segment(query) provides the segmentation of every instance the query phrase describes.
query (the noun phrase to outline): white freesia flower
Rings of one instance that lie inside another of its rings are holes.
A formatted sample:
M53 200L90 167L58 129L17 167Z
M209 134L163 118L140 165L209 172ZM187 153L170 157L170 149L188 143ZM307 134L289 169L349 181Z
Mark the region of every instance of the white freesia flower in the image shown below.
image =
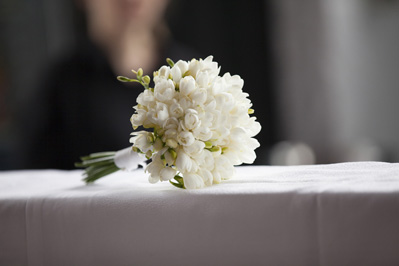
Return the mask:
M176 175L177 171L171 167L163 167L165 168L161 169L160 174L160 178L162 181L166 181L170 180Z
M170 67L166 66L162 66L159 70L154 73L154 82L156 83L163 79L167 79L169 77L170 73L171 72Z
M176 165L178 169L182 172L190 172L193 167L193 165L192 160L188 154L183 151L185 150L180 150L177 155L176 161Z
M195 141L195 139L192 133L187 131L182 131L178 134L177 139L180 145L187 146L188 146L192 145Z
M156 103L154 97L153 92L150 91L150 90L146 90L140 94L137 99L137 103L142 106L145 107L150 108L156 105L154 104Z
M204 168L210 170L208 171L212 171L213 170L215 166L214 157L214 152L212 152L208 150L204 149L202 153L202 155L199 159L200 165Z
M196 140L190 145L183 146L184 151L190 156L194 158L200 156L203 152L205 147L205 143L202 141Z
M156 183L159 181L160 181L161 176L160 175L162 169L164 169L164 166L159 158L154 157L151 163L148 164L145 170L145 171L150 173L149 180L150 183Z
M164 144L162 140L158 138L157 137L153 145L154 151L154 152L158 152L159 151L163 148Z
M188 189L196 189L204 187L205 185L203 178L199 175L194 173L188 173L183 176L185 187Z
M218 184L222 180L229 179L233 176L235 171L233 165L228 158L222 155L215 157L215 166L212 172L215 180Z
M189 66L189 63L185 61L181 60L179 60L175 65L174 67L178 67L179 68L181 73L183 74L181 75L185 75L188 70Z
M193 92L192 91L191 97L192 101L196 104L194 105L200 106L204 104L206 102L207 98L207 90L204 88L199 87L198 89Z
M177 118L179 118L184 115L184 111L180 104L178 103L176 99L173 99L173 102L170 104L169 109L170 116Z
M131 123L133 127L137 127L142 126L146 118L147 111L143 109L136 109L136 113L133 114L131 118Z
M200 169L198 174L202 177L203 181L206 186L211 186L213 182L213 176L210 170L209 170L205 167L204 167Z
M147 114L147 117L150 123L153 123L151 124L162 126L167 119L169 118L169 114L168 107L165 103L160 102L156 102L156 106L155 109L151 109Z
M170 180L174 185L190 189L199 188L217 183L230 178L234 175L234 165L239 165L243 163L252 163L256 157L254 150L259 146L259 142L252 137L258 134L261 128L255 117L250 116L253 112L251 102L248 98L248 94L242 91L244 81L237 75L226 74L219 76L220 68L211 55L203 60L179 61L169 66L164 66L154 73L154 87L150 88L147 81L146 90L139 95L131 121L134 128L142 126L147 129L153 129L153 132L142 131L135 133L131 140L137 150L153 160L145 169L150 174L149 181L154 182Z
M220 71L220 69L217 62L213 61L213 56L209 56L204 60L200 59L199 62L201 67L201 71L205 71L209 74L211 79L212 79L218 76Z
M153 137L152 133L145 131L141 131L139 132L133 133L135 136L130 139L130 142L133 143L133 146L138 148L139 149L144 153L145 153L151 149Z
M154 93L155 99L162 102L167 103L173 100L176 92L175 91L175 87L172 80L168 79L163 79L155 85L154 89Z
M211 139L212 135L212 132L209 127L202 126L197 128L193 131L194 136L199 140L203 141L207 141Z
M210 76L208 72L204 71L199 71L197 75L196 81L200 87L207 87L209 85L211 77Z
M188 68L188 63L184 61L180 60L172 67L171 72L171 74L173 78L173 81L177 83L179 82L183 75L187 72Z
M182 128L187 131L191 131L197 129L195 128L199 127L201 122L198 116L198 112L196 110L189 108L191 109L187 109L185 112L184 120L182 120Z
M181 95L186 96L190 95L196 88L196 83L195 79L191 76L187 76L180 80L180 83L179 88Z

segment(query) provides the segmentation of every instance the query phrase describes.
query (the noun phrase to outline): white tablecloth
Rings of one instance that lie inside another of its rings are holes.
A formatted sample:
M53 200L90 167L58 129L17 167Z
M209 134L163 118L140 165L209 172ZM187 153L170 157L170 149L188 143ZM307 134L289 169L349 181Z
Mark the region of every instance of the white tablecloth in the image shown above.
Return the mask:
M61 171L53 170L0 172L0 265L114 265L348 265L399 265L399 164L366 162L325 165L280 167L260 166L236 167L237 173L233 179L205 189L191 191L178 189L167 183L149 184L141 168L131 173L118 172L91 185L85 185L81 180L82 171Z

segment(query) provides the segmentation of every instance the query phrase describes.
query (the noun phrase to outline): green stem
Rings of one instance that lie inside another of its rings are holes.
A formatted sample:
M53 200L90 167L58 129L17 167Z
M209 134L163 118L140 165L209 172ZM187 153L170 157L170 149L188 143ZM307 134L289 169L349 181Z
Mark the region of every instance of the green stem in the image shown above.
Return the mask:
M105 176L113 173L119 170L121 170L115 165L114 160L115 152L101 152L95 153L86 156L81 157L81 162L75 163L75 166L81 168L85 168L84 179L85 183L91 183Z

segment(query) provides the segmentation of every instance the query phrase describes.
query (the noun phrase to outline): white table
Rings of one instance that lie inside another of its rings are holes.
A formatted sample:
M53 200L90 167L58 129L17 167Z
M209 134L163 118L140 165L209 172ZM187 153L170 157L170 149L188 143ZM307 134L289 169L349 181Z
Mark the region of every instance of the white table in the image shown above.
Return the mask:
M81 171L61 171L53 170L0 172L0 265L111 265L115 266L122 265L399 265L399 164L366 162L325 165L280 167L260 166L236 167L237 173L233 179L205 189L191 191L178 189L167 183L149 184L141 168L131 173L119 172L103 179L92 185L85 185L81 180Z

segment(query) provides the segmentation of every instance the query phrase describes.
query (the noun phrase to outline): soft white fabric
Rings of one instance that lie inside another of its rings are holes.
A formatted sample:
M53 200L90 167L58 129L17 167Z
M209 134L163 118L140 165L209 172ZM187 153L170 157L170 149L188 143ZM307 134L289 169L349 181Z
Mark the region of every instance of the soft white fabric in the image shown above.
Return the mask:
M132 171L136 169L141 165L145 165L146 158L140 156L137 152L133 152L132 147L127 147L127 148L117 151L114 158L114 162L117 167L123 170L128 171Z
M0 172L0 265L115 265L357 265L399 265L399 164L364 162L325 165L280 167L260 166L235 167L237 172L234 178L212 187L192 191L178 189L167 183L149 184L142 168L131 172L118 172L90 185L85 185L81 180L82 171L63 171L53 170Z

